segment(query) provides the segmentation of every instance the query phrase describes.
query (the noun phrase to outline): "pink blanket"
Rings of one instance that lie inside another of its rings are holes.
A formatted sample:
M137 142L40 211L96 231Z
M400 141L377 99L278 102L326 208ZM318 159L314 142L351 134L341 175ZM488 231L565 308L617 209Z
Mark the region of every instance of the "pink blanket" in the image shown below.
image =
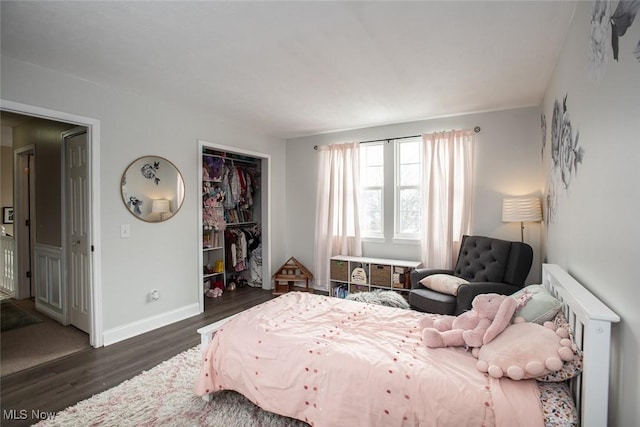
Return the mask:
M224 325L217 333L203 355L203 365L195 387L196 394L201 395L224 389L236 390L265 410L302 420L314 426L493 426L544 426L536 381L494 380L475 368L476 360L463 348L429 349L422 344L417 320L424 314L413 311L367 304L305 293L292 292L247 310Z

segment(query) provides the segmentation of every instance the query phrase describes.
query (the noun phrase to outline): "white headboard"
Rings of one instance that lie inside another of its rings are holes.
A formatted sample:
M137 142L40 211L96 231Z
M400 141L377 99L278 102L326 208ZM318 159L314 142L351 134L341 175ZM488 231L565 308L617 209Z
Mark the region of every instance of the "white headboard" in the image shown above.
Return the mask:
M559 266L554 264L543 264L543 285L552 295L564 303L563 307L564 313L572 327L576 342L583 352L583 373L573 381L571 385L573 396L577 405L582 427L607 426L608 409L609 373L611 338L611 323L620 321L620 317L605 305Z

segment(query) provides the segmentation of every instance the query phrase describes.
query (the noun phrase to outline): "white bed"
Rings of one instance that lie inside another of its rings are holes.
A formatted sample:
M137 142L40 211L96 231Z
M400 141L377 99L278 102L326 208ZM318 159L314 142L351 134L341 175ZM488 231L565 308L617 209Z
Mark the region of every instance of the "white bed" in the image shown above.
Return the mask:
M578 411L582 426L586 427L599 426L606 426L608 417L608 400L611 342L611 324L621 321L619 316L611 310L558 265L550 264L543 264L543 285L552 295L564 303L563 310L565 315L572 327L575 340L583 353L583 373L571 382L571 389Z
M620 321L619 317L582 286L564 270L557 265L545 264L543 268L543 285L553 296L563 302L563 311L572 328L576 343L581 349L583 353L583 373L571 382L571 389L582 426L606 426L607 422L611 323ZM200 335L203 351L212 340L216 332L235 315L197 330Z

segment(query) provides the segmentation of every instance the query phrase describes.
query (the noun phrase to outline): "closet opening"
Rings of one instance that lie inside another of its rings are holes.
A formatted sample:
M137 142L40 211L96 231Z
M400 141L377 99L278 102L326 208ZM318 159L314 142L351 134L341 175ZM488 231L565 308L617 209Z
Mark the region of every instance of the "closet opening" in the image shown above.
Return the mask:
M270 155L200 140L199 145L199 161L201 173L201 188L199 224L199 281L198 286L201 313L205 309L204 298L214 298L242 287L251 287L271 290L270 255L270 230L269 205L270 183Z

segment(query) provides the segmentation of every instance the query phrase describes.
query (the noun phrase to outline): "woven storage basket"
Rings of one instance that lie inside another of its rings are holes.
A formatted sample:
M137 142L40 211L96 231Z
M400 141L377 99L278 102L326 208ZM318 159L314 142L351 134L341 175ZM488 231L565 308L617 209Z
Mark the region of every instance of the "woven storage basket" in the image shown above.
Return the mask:
M363 285L351 284L350 287L349 292L352 293L363 292L367 292L369 291L369 287L367 285Z
M330 279L336 281L347 282L349 273L348 268L348 262L339 260L330 260Z
M391 286L391 266L389 265L371 264L371 285L389 287Z

